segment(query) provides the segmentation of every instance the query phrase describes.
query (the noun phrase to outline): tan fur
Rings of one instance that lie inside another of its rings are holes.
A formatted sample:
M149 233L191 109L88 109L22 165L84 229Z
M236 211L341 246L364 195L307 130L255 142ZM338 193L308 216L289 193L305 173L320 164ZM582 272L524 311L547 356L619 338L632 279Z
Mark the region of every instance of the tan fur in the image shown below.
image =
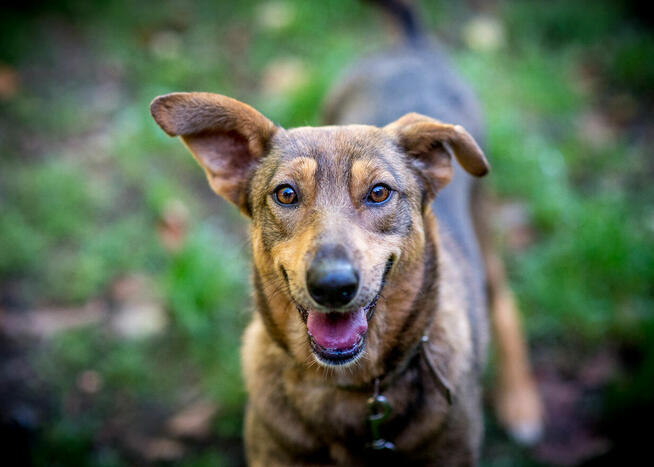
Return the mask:
M495 384L495 411L500 422L514 439L524 444L532 444L542 436L544 411L535 380L531 370L526 342L518 308L508 282L503 262L498 253L490 223L491 204L488 193L478 186L473 190L472 209L472 216L484 259L489 299L490 319L496 350L498 378Z
M470 299L468 279L475 276L456 238L439 229L429 203L452 175L452 153L468 172L480 176L489 169L482 152L465 130L412 113L383 128L361 125L278 130L254 109L222 96L192 93L163 96L151 104L156 121L171 135L179 135L208 175L212 187L252 217L253 279L257 311L245 333L242 350L243 367L249 398L244 435L250 465L364 465L370 462L365 446L370 439L366 401L372 394L375 379L392 407L392 414L384 427L404 462L425 465L471 465L477 462L482 430L477 342L473 326L471 308L483 306ZM366 334L365 349L354 362L339 366L325 364L313 353L299 308L334 313L314 301L307 290L306 276L313 257L321 246L338 244L357 267L360 285L354 298L338 313L374 306ZM394 193L383 206L370 206L366 200L371 187L382 182ZM291 186L297 195L297 205L283 206L273 199L279 186ZM454 400L451 406L441 388L444 380L453 390ZM443 380L437 380L429 370L430 363ZM430 340L421 344L424 335Z
M497 414L500 421L506 428L510 430L513 436L522 442L531 443L541 435L542 427L543 408L535 382L531 374L525 341L519 316L512 293L508 288L503 286L498 288L496 293L491 302L491 321L494 333L496 337L499 379L497 385L495 397Z
M369 186L372 180L381 180L390 178L391 176L388 172L378 167L370 160L366 160L364 161L355 161L352 165L351 172L352 184L352 196L356 195L354 190L359 187Z
M303 450L309 452L321 444L322 440L283 406L279 406L278 391L286 393L302 416L318 426L341 426L344 431L352 426L365 425L367 392L349 391L338 386L362 384L374 377L380 371L373 363L399 343L388 338L397 334L397 328L403 324L406 308L416 290L409 274L406 284L391 289L384 305L376 310L378 323L383 323L370 338L369 347L365 360L354 372L347 369L326 370L313 364L306 349L296 349L297 356L305 361L290 357L274 345L260 319L255 318L246 331L243 347L244 374L252 408L246 423L246 439L248 443L248 455L251 465L303 465ZM440 260L443 282L440 291L441 306L428 334L431 340L430 348L446 377L455 388L459 389L469 368L471 354L469 325L465 316L462 289L466 288L458 271L457 259L445 253ZM394 442L403 451L424 450L424 445L443 425L449 414L449 409L441 392L431 389L424 410ZM384 394L398 413L404 411L410 402L411 387L408 381L400 377ZM336 465L359 465L360 461L336 443L329 448ZM287 452L274 438L270 431L281 430L286 438L293 441L295 452ZM407 340L414 341L420 338L427 324L427 316L415 324ZM415 264L406 268L417 267L412 274L418 277L422 272ZM478 442L481 427L477 426L474 436ZM462 465L472 464L472 457L466 457ZM298 347L303 347L304 342L299 338ZM438 242L433 236L430 241ZM460 420L467 424L470 420Z

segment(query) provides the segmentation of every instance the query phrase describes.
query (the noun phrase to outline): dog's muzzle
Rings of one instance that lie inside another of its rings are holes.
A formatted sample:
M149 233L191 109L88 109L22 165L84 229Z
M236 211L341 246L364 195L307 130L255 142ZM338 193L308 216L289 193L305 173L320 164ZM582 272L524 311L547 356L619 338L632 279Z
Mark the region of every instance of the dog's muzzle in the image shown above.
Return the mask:
M312 297L319 306L327 308L327 311L305 308L296 303L298 309L306 325L311 348L320 362L329 365L344 365L352 362L361 354L365 347L365 340L369 322L373 315L377 301L393 263L392 257L387 261L378 293L367 305L351 310L342 310L328 311L345 306L353 301L357 294L359 286L358 273L346 258L337 254L323 255L319 253L314 259L307 273L307 287Z

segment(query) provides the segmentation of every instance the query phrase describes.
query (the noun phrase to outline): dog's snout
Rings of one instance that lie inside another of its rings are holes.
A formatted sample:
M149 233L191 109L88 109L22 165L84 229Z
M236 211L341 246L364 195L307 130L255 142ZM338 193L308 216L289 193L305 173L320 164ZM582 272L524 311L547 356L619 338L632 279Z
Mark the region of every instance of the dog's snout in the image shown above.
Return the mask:
M349 304L357 293L359 282L358 272L347 257L343 249L338 247L321 249L314 258L307 272L307 288L313 299L320 305L327 307L340 307Z

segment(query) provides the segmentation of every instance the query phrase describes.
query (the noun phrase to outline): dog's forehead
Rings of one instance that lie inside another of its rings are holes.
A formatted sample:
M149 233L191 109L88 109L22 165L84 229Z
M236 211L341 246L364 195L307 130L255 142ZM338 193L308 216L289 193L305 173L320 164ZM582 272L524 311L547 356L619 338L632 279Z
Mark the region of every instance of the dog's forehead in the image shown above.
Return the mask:
M380 128L364 125L350 125L344 126L302 127L279 132L273 140L272 151L279 156L281 162L288 162L296 158L310 158L315 160L319 169L349 170L353 162L359 159L373 160L383 164L392 163L393 159L397 158L396 146L392 138Z

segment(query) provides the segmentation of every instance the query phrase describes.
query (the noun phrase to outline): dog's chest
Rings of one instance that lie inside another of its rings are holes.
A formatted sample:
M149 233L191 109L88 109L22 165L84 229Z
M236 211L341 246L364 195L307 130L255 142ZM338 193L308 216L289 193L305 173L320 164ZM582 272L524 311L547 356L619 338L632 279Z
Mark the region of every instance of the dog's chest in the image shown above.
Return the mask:
M374 437L369 418L370 414L368 402L374 392L372 388L368 389L353 388L341 389L316 381L297 382L296 375L289 375L285 380L285 391L302 423L307 426L307 431L336 452L348 452L348 455L365 454ZM431 380L427 378L419 359L415 359L415 365L380 391L388 402L390 410L388 417L379 425L379 435L395 444L398 451L410 452L443 423L446 417L449 407L442 394Z

